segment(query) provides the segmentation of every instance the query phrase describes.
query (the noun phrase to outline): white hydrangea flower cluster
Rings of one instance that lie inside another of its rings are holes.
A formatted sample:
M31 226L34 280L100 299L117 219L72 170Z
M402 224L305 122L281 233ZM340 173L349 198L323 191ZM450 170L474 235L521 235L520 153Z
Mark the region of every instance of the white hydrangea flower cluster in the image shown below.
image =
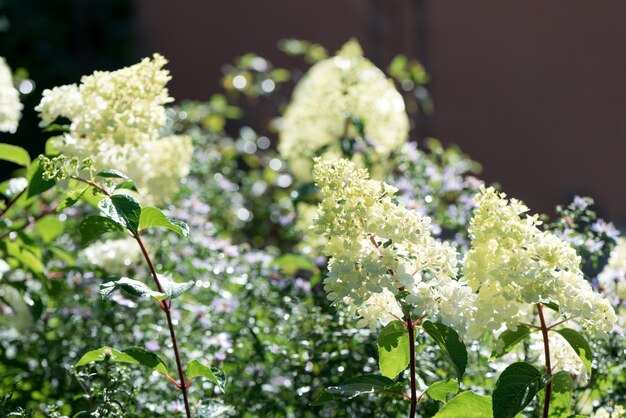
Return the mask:
M496 192L493 188L482 187L476 197L477 207L474 211L469 230L472 242L464 261L463 272L468 284L478 295L478 311L469 333L475 335L499 330L503 325L510 329L515 329L518 323L527 319L527 304L535 304L548 301L558 304L562 312L577 316L584 327L595 331L600 335L605 335L612 330L616 318L615 313L609 302L591 288L579 269L580 259L573 248L549 232L542 231L536 227L540 224L537 215L522 217L529 209L515 198L508 201L505 194Z
M110 273L122 275L128 272L129 268L138 265L141 261L142 254L140 248L132 238L125 238L123 239L112 239L94 243L83 250L83 256L91 263Z
M114 168L127 174L135 183L144 201L155 204L166 202L175 191L179 180L187 175L193 150L190 137L184 136L175 136L160 138L159 131L166 123L165 104L173 100L168 94L166 86L171 77L163 67L168 61L156 53L151 59L145 58L138 64L112 72L96 71L92 75L82 77L80 85L66 85L44 91L42 100L36 109L40 114L42 126L47 126L60 117L68 118L71 122L69 132L60 137L56 144L57 148L67 156L92 157L96 170Z
M431 220L394 202L394 197L397 189L383 182L369 179L367 170L358 168L355 163L344 159L328 160L317 157L315 161L314 175L322 198L315 223L317 232L326 235L328 241L324 249L325 254L330 256L328 277L324 281L328 298L336 303L342 301L348 304L350 311L362 317L360 325L375 326L377 321L386 324L395 316L402 318L402 311L395 297L401 291L407 291L406 301L432 319L438 318L462 333L472 317L475 297L469 287L456 280L458 253L447 243L441 243L431 236L429 225Z
M19 94L13 83L13 79L11 70L8 66L4 58L0 56L0 131L5 132L14 133L17 129L19 121L21 117L21 111L23 106L19 99Z
M280 125L280 141L278 147L280 153L289 163L294 176L301 181L311 180L313 157L319 155L338 157L342 155L342 147L340 139L344 137L355 138L359 136L355 127L346 120L359 120L364 125L365 139L361 146L368 148L363 150L372 166L381 167L384 163L385 157L402 146L408 138L409 122L402 96L396 89L392 81L386 77L384 73L364 57L360 45L355 41L350 41L333 57L316 63L298 84ZM363 157L357 153L353 158L356 160Z

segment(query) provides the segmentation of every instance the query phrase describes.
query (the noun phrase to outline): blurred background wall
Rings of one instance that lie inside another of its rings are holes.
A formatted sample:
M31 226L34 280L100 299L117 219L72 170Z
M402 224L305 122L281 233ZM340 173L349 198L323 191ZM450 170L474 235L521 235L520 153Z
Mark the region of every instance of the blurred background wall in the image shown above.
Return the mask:
M42 78L32 95L38 100L42 88L79 79L77 75L97 69L112 69L158 50L170 60L172 95L178 99L205 99L219 90L220 66L247 52L254 52L281 66L288 59L277 50L276 43L280 38L299 38L321 43L333 51L353 36L361 42L367 56L383 69L397 53L420 59L432 76L429 87L435 103L434 116L420 116L413 137L435 136L448 144L455 143L483 165L485 180L499 182L508 193L526 201L534 210L550 212L555 204L568 202L575 193L594 196L603 216L622 222L626 220L626 189L620 181L626 178L626 53L626 3L606 0L588 1L570 0L507 2L492 0L457 1L443 0L319 0L312 2L281 0L239 0L217 1L181 0L117 0L110 2L91 0L4 0L0 5L12 26L1 35L0 54L8 56L11 66L29 68L33 74L58 61L73 69L59 68L57 77ZM34 19L33 11L57 8L48 26ZM24 36L24 25L30 28L28 41Z

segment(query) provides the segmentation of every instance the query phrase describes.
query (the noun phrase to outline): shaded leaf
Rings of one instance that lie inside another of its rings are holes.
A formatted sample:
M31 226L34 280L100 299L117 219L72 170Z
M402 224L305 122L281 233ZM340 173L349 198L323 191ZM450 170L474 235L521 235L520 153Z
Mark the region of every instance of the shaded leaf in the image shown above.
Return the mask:
M512 418L526 407L540 390L549 382L550 378L548 375L543 375L540 371L530 364L523 362L518 362L510 365L502 372L496 383L493 393L493 414L495 418Z
M134 197L127 195L114 195L103 198L98 205L99 208L105 216L127 229L135 235L137 234L139 225L141 211L141 207L139 203Z
M119 231L123 231L123 227L109 218L98 216L88 216L79 224L79 230L81 234L81 245L83 246L95 240L106 233Z
M433 323L429 321L425 321L422 325L423 330L430 335L438 344L448 359L453 365L457 373L458 380L462 378L467 364L467 352L465 344L460 339L457 332L453 329L441 323Z
M553 375L551 380L552 384L549 412L548 416L551 418L567 418L571 417L572 397L574 388L572 379L569 373L565 371L560 371ZM545 398L545 393L540 398Z
M27 189L27 197L31 198L30 197L38 195L48 190L53 187L56 183L56 181L52 179L50 180L44 180L43 175L44 171L42 167L37 163L32 166L36 166L32 174L29 179L29 183Z
M516 331L506 330L499 335L495 344L496 348L492 354L492 356L497 358L501 357L509 352L513 349L516 344L522 341L529 336L531 332L530 327L523 325L519 325Z
M380 332L377 343L379 356L379 365L382 375L392 379L405 370L409 363L410 359L409 337L407 327L403 322L397 320L389 323Z

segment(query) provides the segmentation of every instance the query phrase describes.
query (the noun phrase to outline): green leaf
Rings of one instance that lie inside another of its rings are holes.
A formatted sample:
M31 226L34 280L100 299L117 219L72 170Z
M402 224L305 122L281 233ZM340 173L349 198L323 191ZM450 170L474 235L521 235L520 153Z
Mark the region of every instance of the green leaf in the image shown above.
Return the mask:
M27 189L27 197L29 198L40 194L50 189L56 184L56 180L44 180L43 175L44 171L42 167L37 163L30 166L32 167L35 166L33 173L30 177L29 182Z
M133 234L136 235L138 231L141 211L141 206L137 200L133 197L128 195L115 195L103 198L98 205L99 208L105 216L127 229Z
M51 242L56 238L63 233L64 227L64 223L57 218L58 217L48 216L37 221L35 225L35 229L41 238L42 238L43 242L47 244Z
M304 256L296 254L285 254L273 260L270 265L272 267L277 267L281 270L287 275L292 276L296 274L300 270L304 270L309 271L314 270L317 268L314 262L311 258Z
M183 222L169 219L160 209L153 207L142 207L139 223L139 229L144 230L153 227L161 227L169 229L186 238L189 233L189 228L187 224Z
M423 330L430 335L438 344L448 359L454 365L459 381L464 374L468 359L466 347L464 343L460 339L457 332L453 329L441 323L433 323L429 321L425 321L422 325Z
M217 385L222 392L224 392L225 384L225 378L224 374L220 370L215 368L211 368L202 364L197 360L191 360L187 366L187 370L185 375L188 381L190 381L196 377L202 377L206 378L210 380Z
M379 334L378 341L379 365L382 375L392 379L405 370L409 363L410 358L409 337L406 325L401 321L396 320L391 322L384 327Z
M478 395L470 391L466 391L460 393L444 405L432 418L457 418L461 417L466 418L490 418L494 417L492 410L492 401L491 397Z
M383 394L388 394L397 395L402 393L403 389L403 384L392 380L386 377L377 375L362 375L347 379L339 386L326 388L326 394L321 396L311 405L320 405L326 402L336 399L348 400L361 395L374 393Z
M96 174L96 177L109 178L117 178L127 180L131 180L128 176L121 172L117 170L113 169L107 169Z
M100 294L103 299L107 299L114 290L120 289L136 297L153 297L159 300L166 299L167 295L163 293L152 290L148 285L142 282L125 277L117 279L117 278L110 279L104 282L100 286Z
M426 393L432 398L445 403L447 399L447 395L453 393L457 393L459 389L458 383L454 380L449 378L444 380L436 382L432 384L426 389ZM489 410L491 410L491 405L489 405Z
M549 382L550 378L548 375L543 375L540 371L530 364L523 362L518 362L510 365L502 372L496 383L493 393L493 414L495 418L512 418L526 407L540 390Z
M134 182L130 181L125 181L115 185L115 190L125 189L128 190L135 191L133 192L138 192L138 190L135 185Z
M568 328L562 328L562 329L555 331L565 338L570 345L578 355L581 359L587 370L590 374L592 371L592 353L591 348L585 338L578 332L572 329Z
M108 347L103 347L96 350L90 351L83 355L75 366L78 367L94 362L104 361L108 354L110 362L119 363L125 363L141 365L153 369L162 374L168 376L168 371L164 362L154 353L139 347L131 347L121 351Z
M13 145L2 143L0 143L0 160L8 161L19 165L27 167L30 165L31 161L29 154L26 150L20 147Z
M174 299L193 287L196 283L193 281L189 281L181 283L174 282L173 280L166 276L159 276L159 280L164 291L168 298Z
M71 190L66 193L61 200L60 204L56 207L58 212L67 207L70 207L77 203L78 201L89 188L91 186L87 186L83 188L75 189Z
M88 216L79 224L79 230L81 234L81 245L83 246L95 240L106 233L119 231L123 231L122 226L108 218L100 216Z
M548 416L551 418L567 418L571 417L572 396L574 388L572 379L568 372L564 371L560 371L553 375L551 380L552 384L549 412ZM545 398L545 394L539 398Z
M495 345L496 347L493 353L492 352L492 357L499 358L511 351L514 347L517 344L523 340L531 334L531 330L530 327L523 325L519 325L516 331L506 330L501 333L497 340Z

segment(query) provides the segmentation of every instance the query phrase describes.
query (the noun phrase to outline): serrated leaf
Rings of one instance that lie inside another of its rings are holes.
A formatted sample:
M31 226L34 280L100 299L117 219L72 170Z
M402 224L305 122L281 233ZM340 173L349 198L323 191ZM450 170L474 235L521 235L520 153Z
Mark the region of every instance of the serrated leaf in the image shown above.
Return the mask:
M543 375L540 371L530 364L523 362L518 362L510 365L502 372L495 385L492 397L493 399L493 414L495 418L512 418L526 407L540 390L549 382L550 378L548 375Z
M493 418L494 416L492 410L492 401L491 397L478 395L470 391L466 391L460 393L444 405L432 418Z
M187 368L185 375L188 381L190 381L197 377L202 377L206 378L210 380L217 385L222 392L224 392L225 382L225 377L222 371L218 369L209 367L204 365L197 360L193 360L188 363Z
M29 179L27 190L27 197L29 198L40 194L50 189L56 184L56 180L44 180L43 175L44 171L42 167L37 163L31 165L31 169L35 165L35 170L32 170L32 174Z
M92 362L104 361L107 353L111 362L118 363L124 363L141 365L153 369L162 374L168 376L168 371L166 365L156 354L140 347L131 347L121 351L108 347L104 347L90 351L83 355L79 361L75 364L76 368Z
M574 388L572 379L569 373L565 371L559 371L552 376L551 383L552 387L549 408L549 412L548 416L551 418L571 418L572 397ZM540 398L545 399L545 389L543 389Z
M519 325L516 331L506 330L501 333L497 339L496 344L496 348L492 354L492 357L499 358L511 351L515 345L522 341L530 335L531 331L530 327L523 325Z
M407 327L403 322L397 320L389 323L380 332L377 343L379 356L379 365L382 375L392 379L405 370L409 363L410 357L409 337Z
M99 208L105 216L127 229L133 234L136 235L138 231L141 211L141 206L137 200L133 197L128 195L114 195L103 198L98 205Z
M115 278L107 280L100 285L100 294L103 299L108 298L113 291L120 289L136 297L153 297L159 300L166 299L167 295L152 289L146 284L142 282L125 277L120 278Z
M95 240L106 233L123 231L123 227L109 218L98 216L88 216L79 224L79 230L81 234L81 245L83 246Z
M580 358L587 369L588 373L592 373L592 353L591 348L585 338L578 332L572 329L568 328L563 328L555 332L559 333L563 337L564 337Z
M375 393L382 394L401 394L403 389L403 384L392 380L386 377L377 375L361 375L346 380L340 386L330 387L326 389L326 395L323 395L311 404L318 405L336 399L341 399L345 400L366 394L371 394Z
M110 178L117 178L127 180L131 180L128 176L121 172L117 170L113 169L108 169L106 170L101 171L95 175L97 176L95 177Z
M186 223L176 220L169 219L160 209L153 207L142 207L139 223L139 229L144 230L153 227L161 227L169 229L186 238L189 233L189 228Z
M17 146L4 143L0 143L0 160L8 161L19 165L27 167L30 165L31 161L29 153L23 148Z
M445 403L447 399L447 395L453 393L457 393L459 389L458 383L453 379L448 378L444 380L436 382L432 384L426 389L426 393L432 398ZM491 410L491 406L489 406L489 410Z
M459 380L464 374L468 359L466 347L464 343L460 339L457 332L453 329L441 323L434 323L426 320L422 325L423 330L430 335L435 340L455 369Z

